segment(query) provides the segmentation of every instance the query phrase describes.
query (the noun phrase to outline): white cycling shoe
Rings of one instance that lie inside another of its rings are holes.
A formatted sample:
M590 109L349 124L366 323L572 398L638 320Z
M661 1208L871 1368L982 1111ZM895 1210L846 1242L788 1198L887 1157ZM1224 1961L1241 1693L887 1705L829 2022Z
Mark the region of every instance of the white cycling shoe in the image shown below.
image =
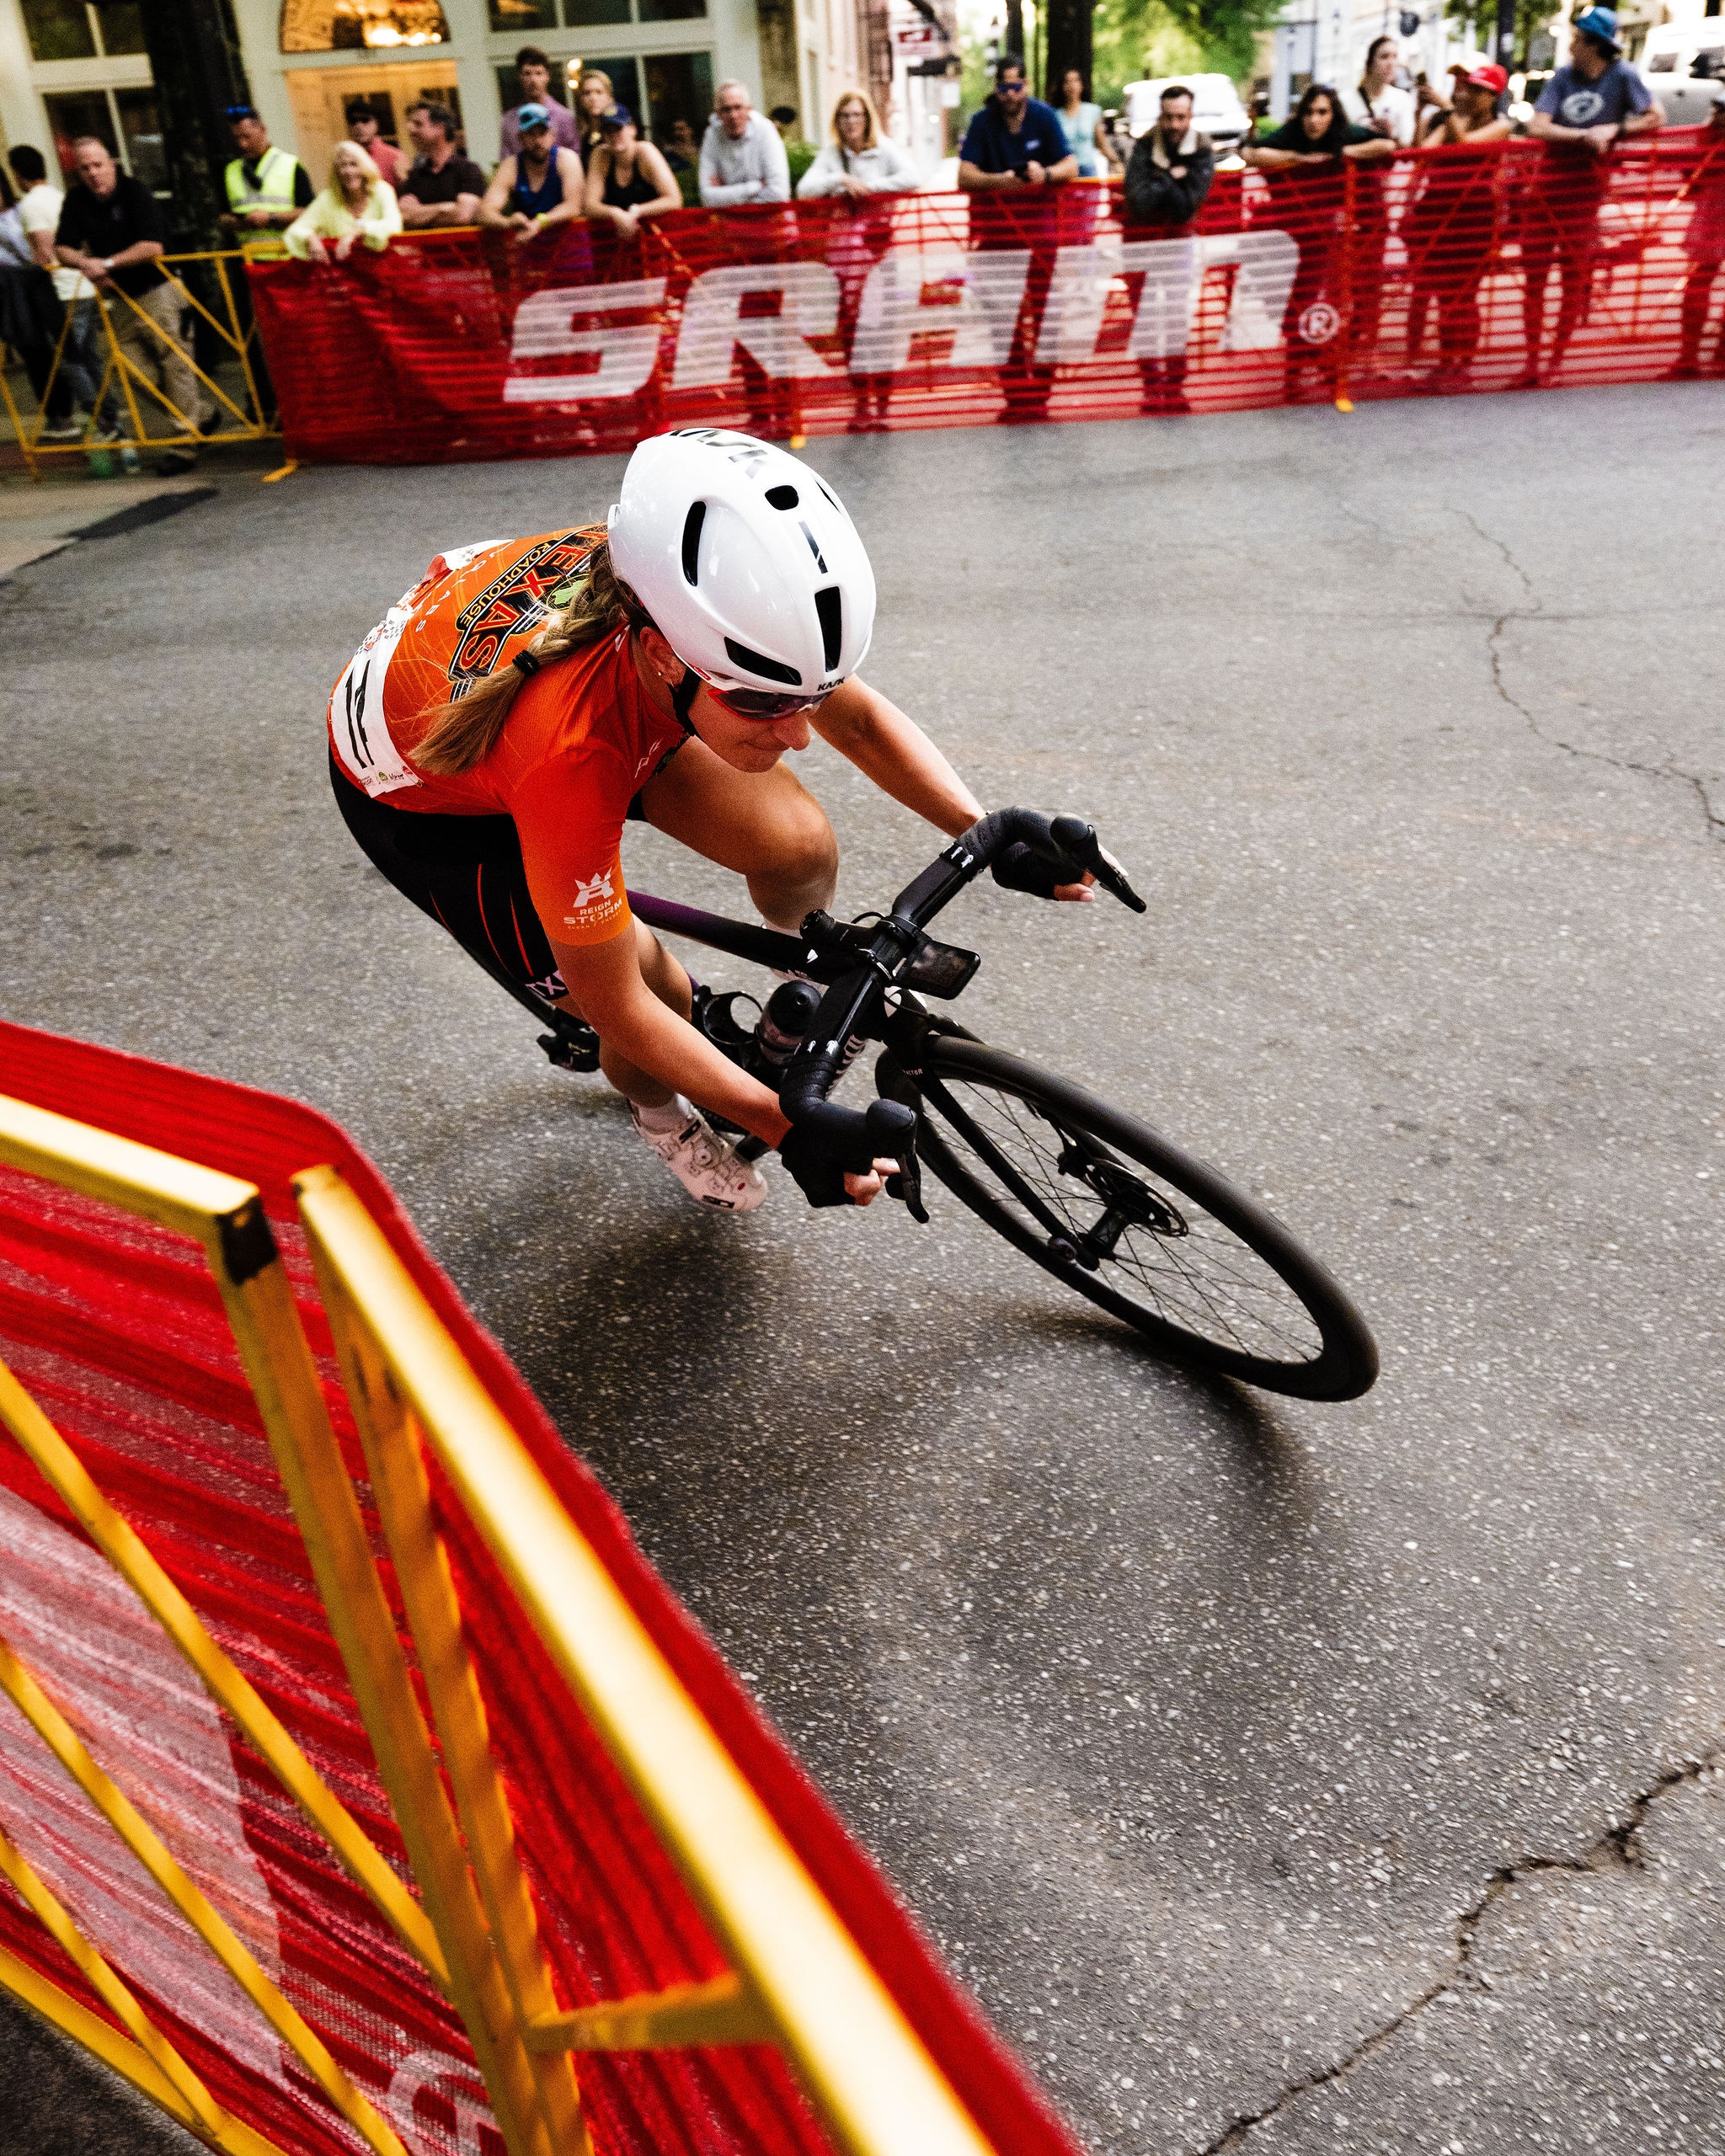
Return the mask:
M634 1103L628 1103L632 1122L640 1138L700 1203L715 1209L744 1213L758 1208L767 1194L767 1186L755 1165L738 1158L735 1146L716 1134L700 1113L679 1095L676 1106L681 1111L675 1128L659 1133L644 1127Z

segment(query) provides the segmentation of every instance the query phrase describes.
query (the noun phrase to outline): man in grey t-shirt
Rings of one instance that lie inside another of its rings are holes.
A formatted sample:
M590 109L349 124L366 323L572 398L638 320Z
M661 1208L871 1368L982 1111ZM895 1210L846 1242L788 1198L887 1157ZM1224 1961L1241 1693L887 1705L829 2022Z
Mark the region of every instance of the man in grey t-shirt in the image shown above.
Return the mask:
M1597 217L1609 181L1608 154L1622 138L1658 129L1664 116L1638 74L1622 60L1616 36L1617 16L1611 8L1594 5L1574 24L1568 65L1557 70L1537 101L1529 132L1546 146L1526 211L1522 237L1525 364L1521 386L1534 387L1543 378L1541 358L1546 286L1554 257L1558 265L1562 291L1549 367L1560 366L1589 296L1597 243Z

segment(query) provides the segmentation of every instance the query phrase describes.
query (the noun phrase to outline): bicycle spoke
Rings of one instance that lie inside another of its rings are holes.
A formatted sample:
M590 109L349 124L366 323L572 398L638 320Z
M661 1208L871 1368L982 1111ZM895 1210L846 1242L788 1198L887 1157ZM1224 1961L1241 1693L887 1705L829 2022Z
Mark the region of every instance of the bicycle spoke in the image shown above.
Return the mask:
M943 1087L931 1082L930 1092L939 1102L952 1127L964 1140L968 1150L976 1155L1044 1232L1054 1233L1058 1225L1055 1218L1039 1207L1034 1190L1017 1171L1009 1156L1000 1150Z
M1056 1225L1076 1249L1095 1251L1097 1277L1125 1299L1181 1331L1250 1357L1296 1363L1313 1361L1323 1349L1321 1332L1299 1298L1254 1250L1184 1193L1167 1190L1138 1163L1120 1163L1107 1147L1007 1091L967 1076L952 1075L928 1086L932 1105L941 1112L941 1141L1040 1240ZM1111 1247L1086 1243L1107 1214ZM1134 1216L1140 1204L1152 1214L1150 1223ZM1129 1217L1117 1235L1123 1205ZM1146 1196L1134 1199L1133 1182Z

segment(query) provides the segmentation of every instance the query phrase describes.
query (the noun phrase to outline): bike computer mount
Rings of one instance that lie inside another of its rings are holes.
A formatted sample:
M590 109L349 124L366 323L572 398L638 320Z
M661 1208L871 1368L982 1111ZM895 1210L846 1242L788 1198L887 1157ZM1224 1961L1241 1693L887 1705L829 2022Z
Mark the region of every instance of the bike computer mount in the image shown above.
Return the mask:
M937 941L900 920L889 922L878 915L866 915L846 924L821 910L806 915L801 930L813 970L823 960L845 968L872 963L895 985L939 1000L955 999L972 980L981 963L980 954ZM890 932L905 955L896 963L881 950L882 931Z

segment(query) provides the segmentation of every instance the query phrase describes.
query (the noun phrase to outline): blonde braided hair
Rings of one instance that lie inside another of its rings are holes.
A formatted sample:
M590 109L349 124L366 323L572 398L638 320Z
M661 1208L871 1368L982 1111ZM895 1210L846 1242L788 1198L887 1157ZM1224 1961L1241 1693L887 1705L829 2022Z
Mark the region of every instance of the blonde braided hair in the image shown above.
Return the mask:
M527 675L511 660L480 680L466 695L420 713L426 728L409 753L414 767L429 776L455 776L473 769L494 746L512 704ZM625 625L633 630L653 624L631 589L615 574L606 539L601 539L587 558L581 585L568 608L553 615L544 629L524 648L537 663L536 672L605 638Z

